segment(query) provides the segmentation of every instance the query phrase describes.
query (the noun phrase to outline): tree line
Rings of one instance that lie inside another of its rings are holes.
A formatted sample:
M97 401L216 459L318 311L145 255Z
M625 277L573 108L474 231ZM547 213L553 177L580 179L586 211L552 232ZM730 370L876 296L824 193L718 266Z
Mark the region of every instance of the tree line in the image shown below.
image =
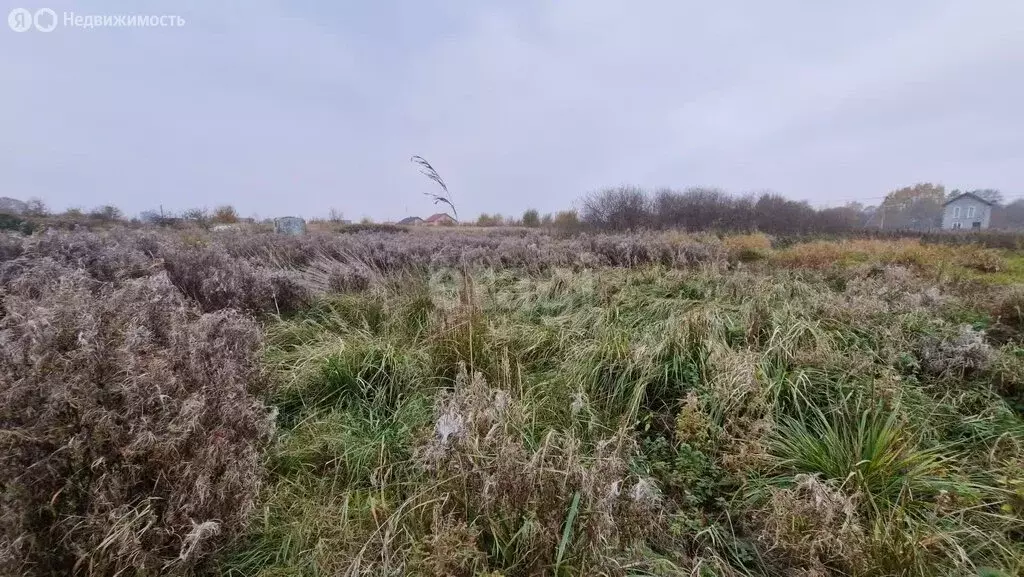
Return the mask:
M783 235L833 234L863 229L926 231L938 229L941 225L944 202L968 191L995 204L991 227L1003 229L1024 229L1024 198L1005 205L1001 191L991 189L963 191L955 189L948 191L941 184L921 183L891 191L878 206L867 206L855 201L839 207L816 209L805 201L795 201L775 193L735 196L716 188L692 188L680 191L664 189L652 194L637 187L623 186L591 193L580 200L578 208L579 220L583 226L598 230L620 231L646 229L674 229L748 232L755 231Z
M528 209L519 217L485 213L467 223L479 226L514 226L537 227L572 232L583 230L615 231L673 229L696 231L750 232L757 231L775 235L836 234L860 230L905 231L927 232L940 228L944 203L967 191L994 204L990 228L1002 230L1024 230L1024 197L1007 203L1001 191L993 189L947 190L940 184L920 183L892 191L877 205L871 207L855 201L838 207L816 209L807 202L792 200L776 193L733 195L716 188L695 187L682 190L663 189L651 193L633 185L609 188L586 195L577 202L574 209L541 215L536 209ZM205 226L245 221L231 205L223 205L211 210L198 208L176 213L145 211L137 218L140 223L157 225L194 224ZM70 219L109 222L125 220L125 215L114 205L104 205L88 211L71 208L58 216ZM23 214L30 217L50 216L50 212L40 199L29 199ZM330 222L342 222L340 213L332 208Z

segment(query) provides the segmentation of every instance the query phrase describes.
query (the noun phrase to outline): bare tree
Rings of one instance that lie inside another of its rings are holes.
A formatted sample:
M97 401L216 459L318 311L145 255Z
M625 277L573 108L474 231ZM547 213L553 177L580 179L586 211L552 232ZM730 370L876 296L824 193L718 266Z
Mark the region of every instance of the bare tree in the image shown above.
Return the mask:
M613 230L634 230L652 225L650 203L645 193L640 188L625 186L593 193L584 198L582 202L581 220L588 225L598 228Z
M749 223L740 224L735 214L736 202L723 191L711 188L692 188L681 192L665 189L656 193L653 204L654 219L660 228L682 228L688 230L700 230L712 228L749 228Z
M946 199L945 189L942 185L927 183L920 183L913 186L901 188L888 194L880 207L879 227L884 229L927 230L937 227L941 221L942 209L942 204Z
M181 213L182 219L195 222L205 222L208 218L208 211L204 208L193 208L191 209L187 209Z
M1001 205L1004 199L1003 193L999 190L995 189L975 189L968 192L994 204Z
M31 198L26 202L26 206L24 214L27 216L44 217L49 215L49 210L44 201L39 198Z
M802 234L814 231L817 215L815 210L805 202L799 202L787 199L777 193L764 193L758 200L754 206L757 229L770 234Z
M991 226L995 228L1011 230L1020 230L1024 229L1024 199L1019 199L993 210Z

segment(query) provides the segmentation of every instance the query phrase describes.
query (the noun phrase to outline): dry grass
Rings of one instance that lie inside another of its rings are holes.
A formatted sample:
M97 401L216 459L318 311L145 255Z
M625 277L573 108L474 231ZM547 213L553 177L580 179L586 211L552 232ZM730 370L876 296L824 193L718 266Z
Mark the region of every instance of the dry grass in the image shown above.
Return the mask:
M1007 268L1007 262L1001 250L985 248L978 245L957 246L938 244L925 244L913 239L900 240L872 240L816 241L799 244L777 251L772 256L772 262L781 266L818 269L849 266L860 263L907 266L917 270L932 273L954 272L958 269L988 273L999 273Z
M718 238L677 233L554 237L535 230L471 231L459 229L286 237L250 232L59 232L0 241L0 552L5 575L504 575L849 575L1018 574L1024 570L1024 429L1016 403L1024 387L1019 291L976 283L1013 273L1014 254L989 249L877 240L808 243L776 249L765 235Z
M831 567L855 568L865 555L866 530L857 514L857 496L846 496L842 491L812 475L802 474L796 476L791 487L771 489L767 506L755 516L761 525L759 538L765 546L765 554L774 557L782 564L808 575L829 575Z
M750 262L764 259L771 253L772 247L772 240L769 236L761 233L756 234L736 235L726 237L723 241L724 247L728 250L730 257L743 262Z
M256 359L261 336L255 323L230 310L201 316L162 274L114 283L97 281L84 273L40 258L7 283L0 326L0 462L0 542L4 574L47 575L179 574L191 571L245 526L261 481L262 454L273 428L266 409L254 396L263 382Z

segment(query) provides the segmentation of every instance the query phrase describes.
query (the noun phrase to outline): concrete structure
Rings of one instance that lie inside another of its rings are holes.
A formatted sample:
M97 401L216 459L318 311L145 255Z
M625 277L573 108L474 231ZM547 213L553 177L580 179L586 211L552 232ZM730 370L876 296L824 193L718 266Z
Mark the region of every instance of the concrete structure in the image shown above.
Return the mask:
M425 222L422 218L415 216L411 216L402 219L396 223L402 225L410 225L414 226L417 225L421 225Z
M456 219L445 213L437 213L425 219L424 224L434 226L449 225L453 225L457 224Z
M290 235L301 235L306 233L306 224L304 219L296 217L283 217L274 219L275 233Z
M238 232L243 230L245 226L243 223L230 223L228 224L217 224L212 226L211 229L212 232Z
M990 225L993 203L971 193L964 193L945 202L943 206L942 229L947 230L978 230L987 229Z

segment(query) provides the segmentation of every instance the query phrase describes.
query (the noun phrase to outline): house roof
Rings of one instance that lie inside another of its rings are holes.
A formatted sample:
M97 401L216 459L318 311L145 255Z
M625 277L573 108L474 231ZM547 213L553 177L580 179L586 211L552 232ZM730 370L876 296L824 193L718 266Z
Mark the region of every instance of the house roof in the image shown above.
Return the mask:
M969 192L965 192L944 202L942 206L945 206L964 198L969 197L981 202L990 206L994 206L995 203L987 200L979 196Z
M425 222L430 223L438 222L444 220L455 220L451 216L446 213L436 213L425 219Z
M423 220L422 218L415 216L409 216L398 221L398 224L412 224L418 222L422 222Z

